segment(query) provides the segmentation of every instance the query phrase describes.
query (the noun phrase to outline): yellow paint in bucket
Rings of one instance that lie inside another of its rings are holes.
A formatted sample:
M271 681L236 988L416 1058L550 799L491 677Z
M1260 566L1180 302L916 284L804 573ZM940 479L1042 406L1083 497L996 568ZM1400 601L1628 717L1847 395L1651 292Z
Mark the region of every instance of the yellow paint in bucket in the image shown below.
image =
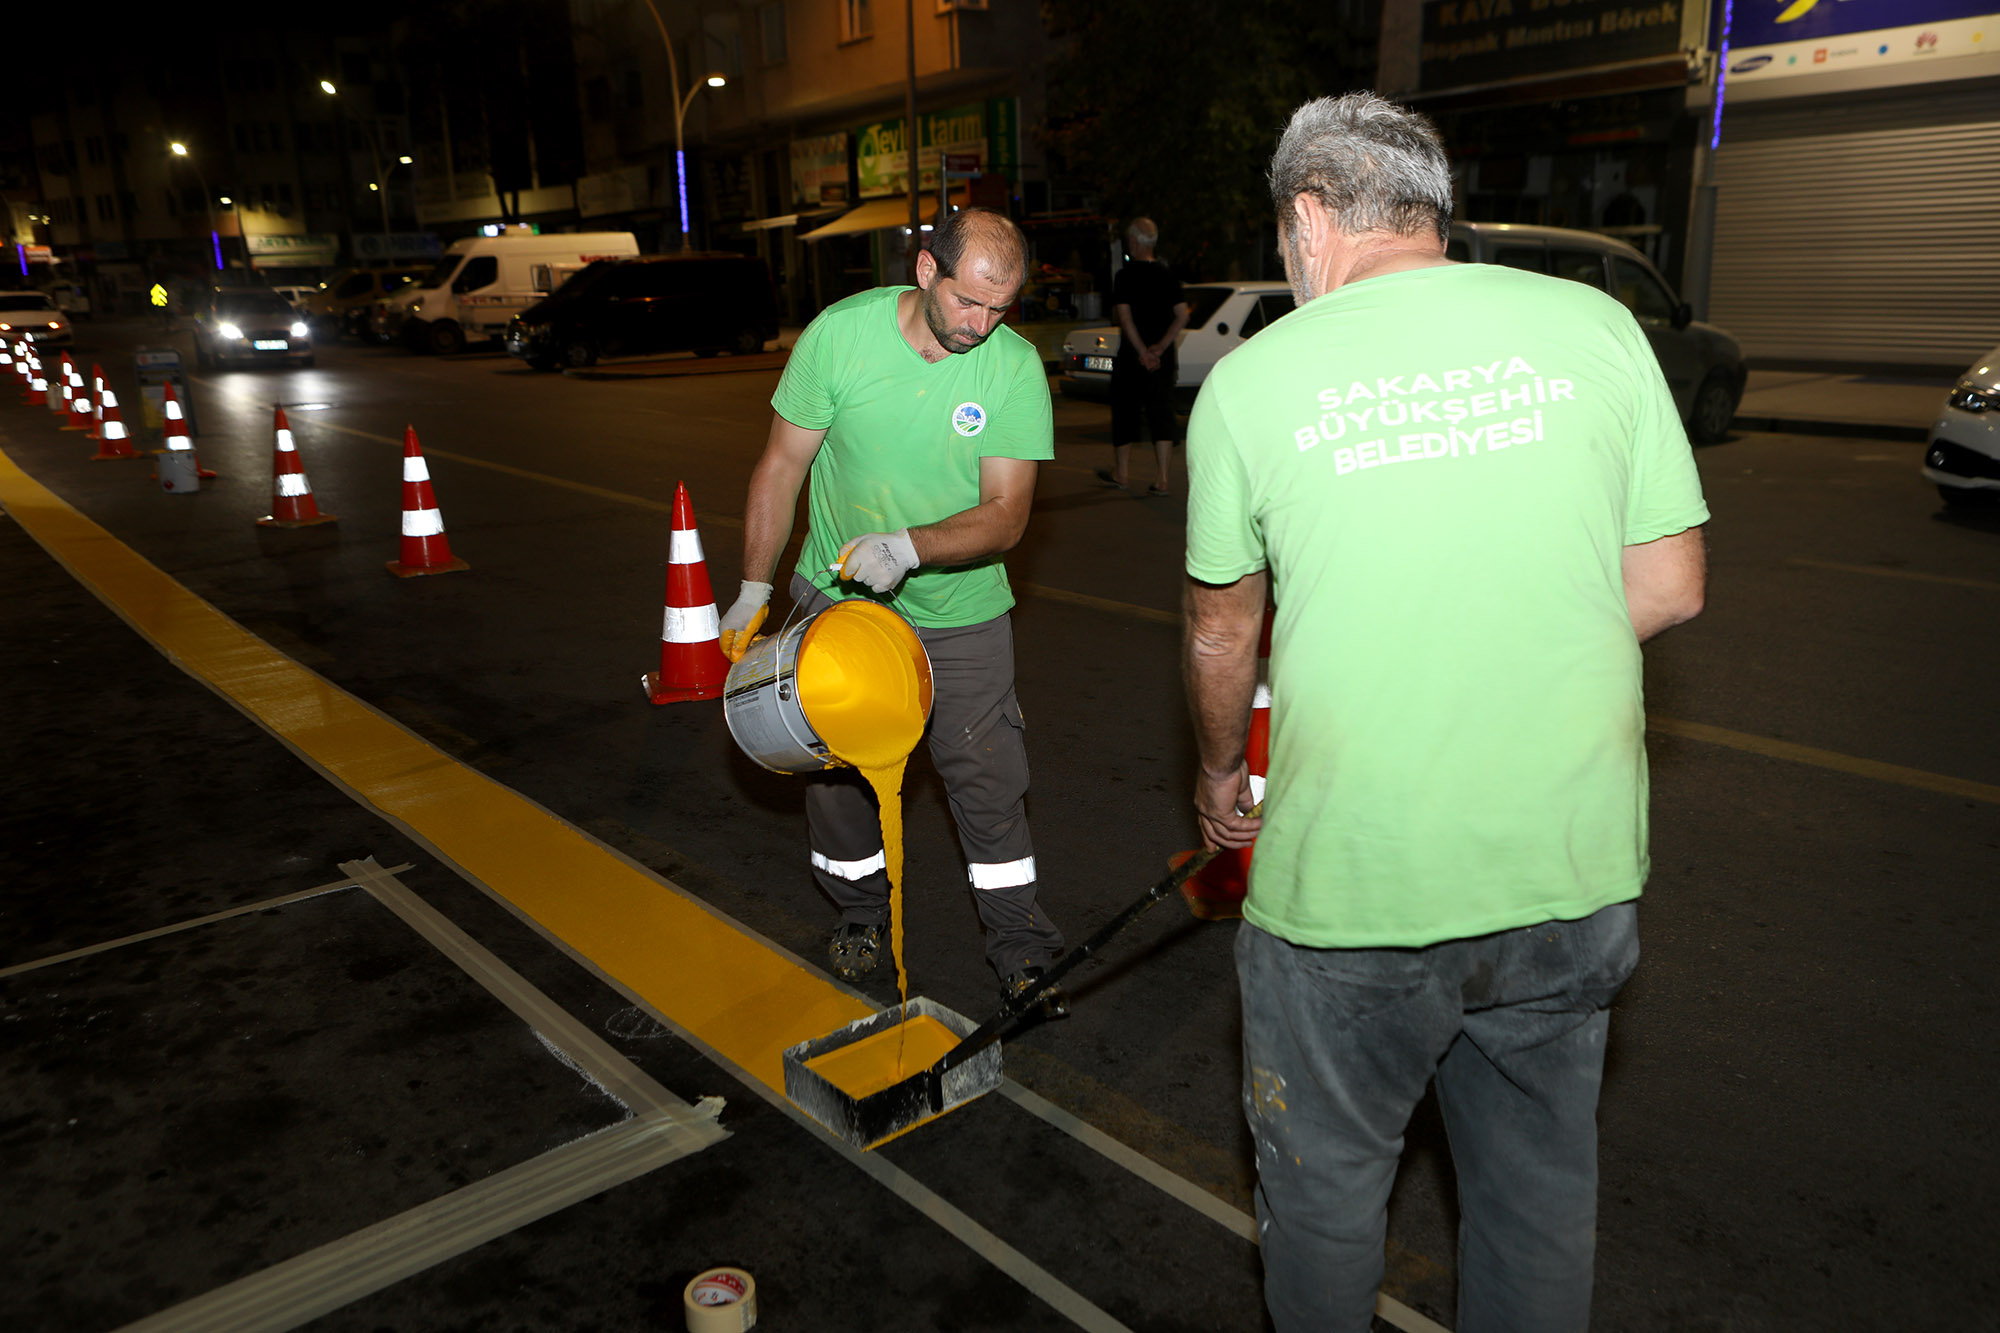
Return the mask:
M818 614L807 630L796 659L798 700L809 724L835 758L858 769L876 793L891 897L891 944L901 999L908 1001L908 980L904 962L903 837L900 792L908 756L921 738L933 698L929 661L912 627L893 611L862 599L848 599Z

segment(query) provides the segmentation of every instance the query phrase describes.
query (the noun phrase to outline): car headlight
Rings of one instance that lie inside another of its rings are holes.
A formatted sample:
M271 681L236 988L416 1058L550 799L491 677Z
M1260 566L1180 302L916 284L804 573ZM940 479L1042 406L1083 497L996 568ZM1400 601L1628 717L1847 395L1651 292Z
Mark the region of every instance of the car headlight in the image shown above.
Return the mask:
M217 325L216 331L218 335L226 339L239 340L244 336L242 330L233 323L224 322Z
M1976 413L1988 411L2000 411L2000 389L1985 388L1967 380L1962 380L1956 385L1948 398L1948 406L1960 410Z
M295 321L290 327L291 337L300 338L307 337L309 332L307 324L303 321Z

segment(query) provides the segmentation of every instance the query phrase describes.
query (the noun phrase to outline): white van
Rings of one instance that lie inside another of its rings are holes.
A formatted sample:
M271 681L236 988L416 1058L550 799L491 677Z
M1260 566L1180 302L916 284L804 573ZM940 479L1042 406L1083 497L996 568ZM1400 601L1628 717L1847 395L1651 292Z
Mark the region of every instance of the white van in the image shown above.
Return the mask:
M379 339L390 342L400 337L414 347L441 353L457 353L471 340L502 338L512 318L559 287L566 278L594 261L635 257L640 251L632 233L611 232L534 235L522 229L496 236L466 238L450 244L441 262L425 277L377 303L370 324Z

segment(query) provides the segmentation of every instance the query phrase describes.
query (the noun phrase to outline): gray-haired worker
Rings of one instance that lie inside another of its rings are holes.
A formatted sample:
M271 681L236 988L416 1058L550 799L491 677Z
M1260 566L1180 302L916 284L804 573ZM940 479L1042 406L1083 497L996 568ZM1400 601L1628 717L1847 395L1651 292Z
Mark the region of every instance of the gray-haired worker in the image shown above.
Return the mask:
M1443 257L1452 198L1446 153L1426 119L1369 93L1308 103L1293 116L1269 168L1283 257L1300 306L1215 366L1190 420L1186 674L1200 742L1197 815L1211 843L1257 846L1237 953L1244 1017L1244 1104L1256 1144L1266 1300L1279 1330L1366 1330L1384 1266L1385 1208L1411 1110L1433 1078L1453 1151L1461 1203L1458 1333L1566 1333L1587 1326L1592 1290L1597 1177L1595 1120L1611 1001L1637 962L1636 907L1648 866L1640 643L1701 608L1705 503L1673 401L1644 335L1617 300L1584 284ZM1255 820L1243 758L1267 586L1274 584L1271 757L1262 818Z

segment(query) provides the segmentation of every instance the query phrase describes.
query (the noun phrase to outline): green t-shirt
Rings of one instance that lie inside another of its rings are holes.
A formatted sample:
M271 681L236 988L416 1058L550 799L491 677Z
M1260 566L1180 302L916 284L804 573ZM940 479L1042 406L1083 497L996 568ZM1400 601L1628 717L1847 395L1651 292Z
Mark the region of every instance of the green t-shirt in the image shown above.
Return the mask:
M797 426L827 431L810 471L809 528L796 571L835 598L866 596L890 606L921 627L944 628L978 624L1005 613L1015 604L1000 556L963 566L917 569L886 598L827 574L841 546L857 536L935 522L980 504L979 459L993 456L1037 461L1053 459L1052 411L1046 376L1037 351L1010 327L1000 326L974 350L930 364L908 345L898 327L896 299L906 288L889 286L849 297L824 310L802 333L771 402L777 413Z
M1218 364L1201 390L1189 427L1188 574L1216 585L1268 568L1275 588L1270 773L1244 916L1263 930L1308 947L1413 947L1589 913L1639 895L1647 872L1647 790L1640 654L1623 595L1621 548L1683 531L1708 520L1689 446L1656 358L1630 314L1607 294L1581 284L1489 265L1452 265L1388 274L1342 287L1280 319Z

